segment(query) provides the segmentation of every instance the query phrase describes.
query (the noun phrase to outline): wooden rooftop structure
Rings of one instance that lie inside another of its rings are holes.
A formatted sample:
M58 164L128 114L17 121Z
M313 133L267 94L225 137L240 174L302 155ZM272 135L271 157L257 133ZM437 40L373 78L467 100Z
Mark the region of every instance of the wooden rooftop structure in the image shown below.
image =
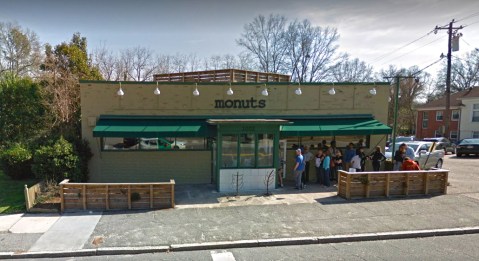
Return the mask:
M250 82L254 83L273 82L290 82L291 76L289 75L251 71L234 69L224 69L222 70L214 70L190 72L175 73L163 74L158 74L154 75L154 81L161 82Z

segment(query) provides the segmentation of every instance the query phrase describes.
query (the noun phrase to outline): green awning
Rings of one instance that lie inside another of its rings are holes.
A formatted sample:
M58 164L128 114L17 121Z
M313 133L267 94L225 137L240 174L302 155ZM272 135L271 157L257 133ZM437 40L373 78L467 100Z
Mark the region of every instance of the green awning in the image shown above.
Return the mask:
M93 131L93 137L104 137L143 138L172 137L206 137L208 130L206 121L192 120L173 120L151 119L137 119L132 118L128 119L102 119L98 120L96 126Z
M336 119L300 120L293 120L293 124L281 126L280 133L282 137L293 136L329 136L352 135L367 135L390 134L392 129L379 121L372 119L359 118L361 119Z

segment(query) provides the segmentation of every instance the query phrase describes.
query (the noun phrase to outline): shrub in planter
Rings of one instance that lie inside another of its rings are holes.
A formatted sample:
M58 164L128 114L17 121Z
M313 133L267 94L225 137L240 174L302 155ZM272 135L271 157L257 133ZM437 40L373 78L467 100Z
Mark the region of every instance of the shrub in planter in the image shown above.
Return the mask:
M14 179L21 179L34 177L31 170L32 158L32 154L28 148L24 144L16 143L11 146L0 153L0 157L2 162L2 166L4 173Z
M62 137L52 145L48 146L42 146L34 152L33 159L32 170L36 177L48 181L54 181L59 182L64 179L70 179L75 182L81 180L80 158L75 153L72 144L67 141Z

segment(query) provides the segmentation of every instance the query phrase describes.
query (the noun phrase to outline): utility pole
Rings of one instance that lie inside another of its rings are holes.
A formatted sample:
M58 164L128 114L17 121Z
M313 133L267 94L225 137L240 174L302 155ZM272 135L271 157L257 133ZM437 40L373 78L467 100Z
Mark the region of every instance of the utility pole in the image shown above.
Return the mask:
M450 102L450 96L451 74L451 63L452 39L454 35L455 37L458 30L463 29L463 26L453 27L454 19L447 25L449 26L439 27L437 25L434 31L436 34L438 30L448 30L448 43L447 64L446 87L445 96L446 94L446 105L445 112L443 116L444 122L444 131L443 136L450 139L450 121L451 117Z
M396 83L395 88L394 95L394 100L393 123L392 144L392 160L394 160L394 156L396 144L397 126L398 110L399 98L400 80L402 79L415 78L411 76L403 76L397 75L393 77L383 77L387 79L394 78ZM420 80L416 78L416 83Z

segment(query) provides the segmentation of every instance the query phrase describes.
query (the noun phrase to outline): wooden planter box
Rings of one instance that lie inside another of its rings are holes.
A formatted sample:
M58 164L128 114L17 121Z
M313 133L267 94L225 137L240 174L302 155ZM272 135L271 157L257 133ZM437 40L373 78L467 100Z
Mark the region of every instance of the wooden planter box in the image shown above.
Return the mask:
M175 181L152 183L69 183L67 179L60 183L61 207L61 211L70 210L115 210L138 209L150 209L175 208L174 193L174 189Z
M353 172L339 171L338 180L338 196L348 199L355 198L392 197L393 196L428 195L447 194L448 176L449 170L439 169L438 170L404 171L389 171L367 172Z

